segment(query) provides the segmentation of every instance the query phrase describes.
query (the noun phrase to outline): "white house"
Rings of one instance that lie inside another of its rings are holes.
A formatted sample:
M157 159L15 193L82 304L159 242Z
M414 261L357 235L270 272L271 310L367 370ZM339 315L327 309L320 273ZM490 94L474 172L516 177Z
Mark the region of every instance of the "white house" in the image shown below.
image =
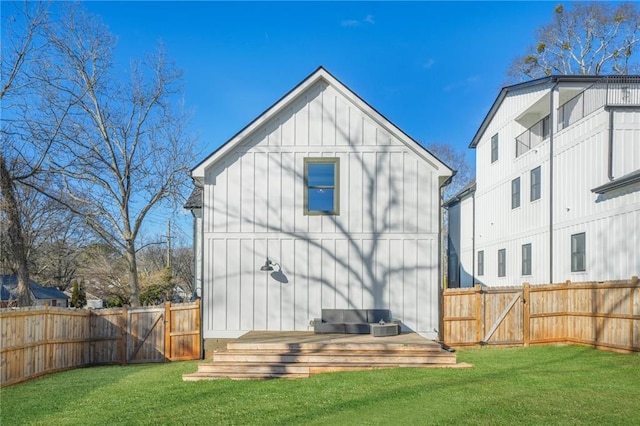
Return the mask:
M563 282L569 280L576 282L627 279L640 273L640 76L553 76L503 88L485 118L470 145L476 152L476 183L447 202L452 230L449 236L449 286L469 287L476 283L491 286Z
M321 308L388 309L408 329L436 338L439 321L439 235L441 187L451 178L452 170L379 113L323 68L319 68L192 170L192 177L198 189L187 204L194 214L197 281L202 296L204 338L235 338L251 330L311 330L310 321L321 316Z

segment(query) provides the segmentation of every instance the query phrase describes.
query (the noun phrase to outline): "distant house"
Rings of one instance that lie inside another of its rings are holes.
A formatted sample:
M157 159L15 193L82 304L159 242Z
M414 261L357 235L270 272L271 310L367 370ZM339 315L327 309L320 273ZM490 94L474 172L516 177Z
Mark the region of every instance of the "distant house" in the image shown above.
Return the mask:
M469 287L474 285L505 286L562 282L569 280L578 282L628 279L640 272L640 76L553 76L503 88L485 118L470 145L476 152L476 181L447 203L449 213L448 282L449 287Z
M67 295L55 288L42 286L31 279L29 285L34 306L52 306L67 307L69 299ZM6 307L15 306L17 299L17 275L0 275L1 283L1 288L0 307Z
M100 309L104 307L104 301L100 298L90 293L85 291L86 303L85 308L96 309ZM71 302L73 295L73 291L74 290L70 289L64 292L69 298L69 304L71 307Z
M236 338L251 330L311 330L310 321L320 317L322 308L355 309L387 309L409 329L434 339L439 327L440 264L439 259L441 189L452 176L452 170L321 67L314 72L192 170L192 176L197 188L186 205L194 214L196 281L199 294L203 300L203 338Z

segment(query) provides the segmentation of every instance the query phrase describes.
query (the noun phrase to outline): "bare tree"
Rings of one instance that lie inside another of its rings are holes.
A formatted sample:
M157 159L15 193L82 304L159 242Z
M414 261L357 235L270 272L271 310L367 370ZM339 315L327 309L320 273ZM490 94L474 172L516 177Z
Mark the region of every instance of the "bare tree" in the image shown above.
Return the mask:
M473 180L475 174L472 166L467 158L465 150L461 150L450 144L438 143L432 143L427 146L427 149L438 158L454 170L455 174L452 179L451 183L446 186L444 192L444 200L447 200L456 194Z
M61 290L65 290L70 285L77 267L76 259L80 248L85 242L86 234L84 224L61 205L26 185L17 185L15 192L23 231L24 249L30 276L45 285L54 286ZM9 264L8 250L1 253L4 264ZM10 268L14 274L15 269Z
M52 27L48 34L55 59L48 66L50 94L44 99L52 118L59 118L60 132L56 133L54 146L49 153L49 177L57 180L60 190L58 194L48 193L84 219L89 227L106 243L125 254L129 279L131 304L139 306L137 254L137 240L142 226L149 212L162 204L176 199L187 181L189 166L193 161L193 142L186 134L187 117L180 107L180 92L181 73L168 58L162 46L153 54L132 64L129 78L124 82L114 65L115 38L97 18L75 5L61 5L59 25Z
M79 257L80 261L78 266L77 277L81 280L87 291L100 298L106 301L107 306L121 306L130 303L130 288L128 281L126 261L122 254L115 250L108 244L93 243L83 248Z
M600 2L575 3L569 8L559 5L555 7L553 21L539 28L536 33L536 43L527 49L525 55L515 58L508 72L508 76L511 80L537 78L557 74L567 75L572 74L592 75L611 74L629 74L638 69L638 63L632 60L637 57L636 47L639 41L640 25L640 14L635 3L611 4Z
M0 103L2 107L2 123L0 129L2 144L0 155L0 217L3 223L3 250L17 276L18 305L25 306L32 304L29 289L29 271L24 233L16 191L18 183L28 179L38 172L46 151L29 145L29 141L21 137L20 127L13 126L21 120L12 120L25 112L22 100L35 90L38 80L33 77L32 71L41 65L42 32L47 22L48 4L39 2L34 4L25 2L23 6L15 8L3 16L3 31L1 65ZM32 156L31 161L25 161L28 155Z
M184 293L190 297L194 294L195 287L194 276L194 254L191 247L176 247L172 253L173 257L172 262L172 272L176 286L180 287Z

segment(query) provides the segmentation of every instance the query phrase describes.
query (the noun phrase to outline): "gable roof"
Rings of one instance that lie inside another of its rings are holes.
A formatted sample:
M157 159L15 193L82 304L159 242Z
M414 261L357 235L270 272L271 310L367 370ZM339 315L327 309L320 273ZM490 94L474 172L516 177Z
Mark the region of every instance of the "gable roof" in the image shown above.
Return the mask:
M190 171L193 179L203 179L207 168L239 145L244 139L301 96L308 89L321 80L325 82L355 104L378 124L384 127L406 145L419 155L441 165L452 174L452 169L381 114L324 68L321 66L312 73L236 134L197 165Z
M54 287L44 287L32 280L29 280L29 287L34 298L38 300L61 299L69 299L69 297ZM15 300L17 299L17 275L0 275L0 300L4 301Z
M594 83L606 78L614 78L620 76L590 75L554 75L525 82L503 87L495 100L470 143L469 148L476 148L476 147L494 116L509 93L525 88L538 86L553 85L560 83Z
M448 208L452 205L460 201L469 194L475 193L476 187L476 183L475 178L462 188L458 193L454 195L448 200L443 203L443 207Z
M195 186L191 193L189 197L183 206L184 209L191 210L203 207L203 188L200 186Z

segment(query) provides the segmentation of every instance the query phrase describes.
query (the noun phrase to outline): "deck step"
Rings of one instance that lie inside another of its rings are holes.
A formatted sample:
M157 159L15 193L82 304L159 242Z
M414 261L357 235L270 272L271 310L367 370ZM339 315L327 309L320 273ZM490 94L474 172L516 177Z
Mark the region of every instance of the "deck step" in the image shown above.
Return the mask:
M301 341L282 338L278 334L260 333L257 339L236 340L227 344L226 350L214 352L211 361L199 364L197 373L185 374L182 379L189 381L228 378L235 380L285 378L304 378L323 373L405 367L420 368L448 368L467 367L470 365L457 363L456 354L442 349L438 343L427 340L419 340L414 336L400 336L382 341L375 338L363 337L344 339L338 335L323 341L316 341L317 336L302 335Z
M247 352L235 351L233 352L219 352L214 354L213 359L214 362L235 362L258 363L328 363L347 364L351 363L362 364L424 364L443 363L447 364L456 362L456 355L447 352L419 354L415 353L409 354L390 354L372 353L368 354L356 353L352 353L320 352L312 354L306 353L302 354L290 353L265 353L245 351Z
M214 380L219 379L246 380L284 379L289 379L308 378L310 374L282 373L223 373L201 373L197 372L195 373L183 375L183 380L186 381Z
M443 350L437 342L425 341L425 343L416 344L380 343L278 343L232 342L227 344L227 351L241 350L244 351L248 350L271 351L302 352L335 351L364 352L368 352L373 351L377 352L386 351L409 352L439 352Z

